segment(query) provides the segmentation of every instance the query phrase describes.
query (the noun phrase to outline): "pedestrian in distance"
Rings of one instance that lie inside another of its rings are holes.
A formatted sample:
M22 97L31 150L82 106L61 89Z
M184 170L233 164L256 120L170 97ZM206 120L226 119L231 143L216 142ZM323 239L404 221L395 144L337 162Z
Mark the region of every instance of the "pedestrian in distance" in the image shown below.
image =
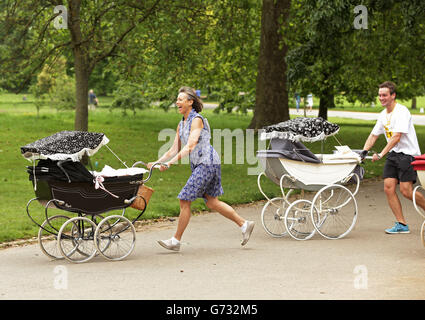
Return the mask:
M387 154L383 171L384 185L384 189L388 203L396 219L395 226L384 231L389 234L409 233L410 231L404 216L401 204L396 192L397 185L399 184L401 194L407 199L412 200L413 192L413 185L416 181L418 175L411 164L414 159L413 157L421 154L416 134L411 115L407 107L396 102L396 86L393 82L387 81L379 85L378 97L381 104L384 108L379 115L376 123L365 143L363 149L364 149L363 156L371 149L381 134L385 135L387 143L380 153L375 153L372 158L372 162L379 161ZM418 191L415 195L416 202L421 208L425 209L425 199Z
M301 102L301 98L299 93L295 93L296 108L297 114L299 111L300 104Z
M306 98L307 105L309 109L308 111L312 112L310 111L312 111L313 103L313 96L312 94L308 94Z
M90 88L89 93L89 102L88 107L89 105L89 110L95 110L98 105L98 99L95 94L92 88L91 90Z
M239 216L232 207L217 198L223 194L221 182L221 172L220 157L210 143L211 131L207 119L200 115L203 108L203 104L193 88L187 87L181 87L179 91L176 103L179 113L183 115L182 119L178 124L175 138L173 144L169 150L155 162L151 162L146 166L150 169L156 162L166 163L159 167L161 171L165 171L184 157L189 156L190 165L192 173L185 185L180 192L178 196L180 203L180 213L176 232L171 239L157 241L160 245L167 249L176 251L180 251L180 242L191 216L191 203L198 198L203 198L207 207L217 212L236 223L240 228L242 235L241 245L243 246L248 242L254 227L254 221L249 221Z

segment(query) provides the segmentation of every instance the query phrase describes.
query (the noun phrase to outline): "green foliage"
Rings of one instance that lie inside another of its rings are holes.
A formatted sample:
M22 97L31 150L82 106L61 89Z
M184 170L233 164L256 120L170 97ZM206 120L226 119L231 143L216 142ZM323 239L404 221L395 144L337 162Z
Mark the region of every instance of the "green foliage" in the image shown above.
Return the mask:
M330 1L294 0L292 4L292 12L290 26L287 32L291 49L287 58L289 69L288 76L292 91L298 90L303 95L311 92L318 97L326 93L336 95L341 93L351 102L359 101L365 105L376 100L377 86L385 80L393 80L398 86L398 98L408 99L424 93L425 76L421 71L425 66L423 50L425 43L424 31L425 6L423 1L381 1L372 0L363 2L334 0ZM368 29L354 29L353 22L355 18L354 7L360 4L364 5L368 11Z
M253 89L247 92L235 92L235 88L228 86L222 86L221 88L216 90L210 96L209 94L209 99L220 102L219 103L218 107L214 109L214 112L218 113L221 111L226 111L228 114L235 110L242 113L247 114L248 109L252 109L255 104L255 93Z
M76 105L76 94L75 79L72 77L66 76L61 77L57 79L55 84L52 89L51 96L52 105L58 110L74 110Z
M135 116L136 112L136 109L144 109L148 107L150 103L144 95L144 91L142 86L133 83L123 82L118 85L118 89L114 91L114 99L111 106L112 109L122 109L123 114L125 115L127 111L132 111Z
M89 88L93 89L96 94L103 96L111 94L116 90L116 86L120 78L118 73L111 65L110 58L106 60L99 62L94 69L89 79Z
M41 72L37 76L37 82L31 85L29 91L34 95L34 104L37 110L38 115L41 107L50 105L58 110L70 109L74 109L76 101L75 79L74 79L66 74L66 60L64 57L60 57L50 64L45 64Z

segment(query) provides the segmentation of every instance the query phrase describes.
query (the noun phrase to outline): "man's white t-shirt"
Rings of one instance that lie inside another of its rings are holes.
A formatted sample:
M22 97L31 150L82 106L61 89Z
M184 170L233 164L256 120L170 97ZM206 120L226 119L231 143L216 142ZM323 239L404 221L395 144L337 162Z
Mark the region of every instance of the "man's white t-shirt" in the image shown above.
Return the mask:
M390 151L416 156L421 154L416 134L411 115L407 107L396 102L396 105L392 112L388 114L386 107L379 115L377 121L372 131L372 135L377 135L384 134L387 141L387 143L394 133L402 133L400 140Z

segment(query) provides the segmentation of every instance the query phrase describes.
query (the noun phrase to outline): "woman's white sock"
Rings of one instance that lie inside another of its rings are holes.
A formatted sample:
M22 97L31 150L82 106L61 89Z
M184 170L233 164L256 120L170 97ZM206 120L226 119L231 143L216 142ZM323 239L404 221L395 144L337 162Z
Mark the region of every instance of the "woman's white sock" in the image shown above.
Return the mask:
M171 239L172 244L175 245L180 243L180 241L178 240L173 236Z
M246 230L247 226L247 221L245 221L243 225L242 224L241 228L243 234Z

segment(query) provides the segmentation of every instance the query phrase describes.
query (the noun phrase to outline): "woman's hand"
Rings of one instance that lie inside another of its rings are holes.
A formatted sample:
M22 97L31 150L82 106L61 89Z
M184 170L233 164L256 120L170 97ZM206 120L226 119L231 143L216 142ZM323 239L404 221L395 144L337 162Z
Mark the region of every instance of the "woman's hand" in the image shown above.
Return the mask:
M150 170L155 163L156 162L150 162L145 166Z
M170 162L167 162L166 165L162 165L161 163L160 167L160 171L162 172L168 169L169 169L170 165L171 165Z

